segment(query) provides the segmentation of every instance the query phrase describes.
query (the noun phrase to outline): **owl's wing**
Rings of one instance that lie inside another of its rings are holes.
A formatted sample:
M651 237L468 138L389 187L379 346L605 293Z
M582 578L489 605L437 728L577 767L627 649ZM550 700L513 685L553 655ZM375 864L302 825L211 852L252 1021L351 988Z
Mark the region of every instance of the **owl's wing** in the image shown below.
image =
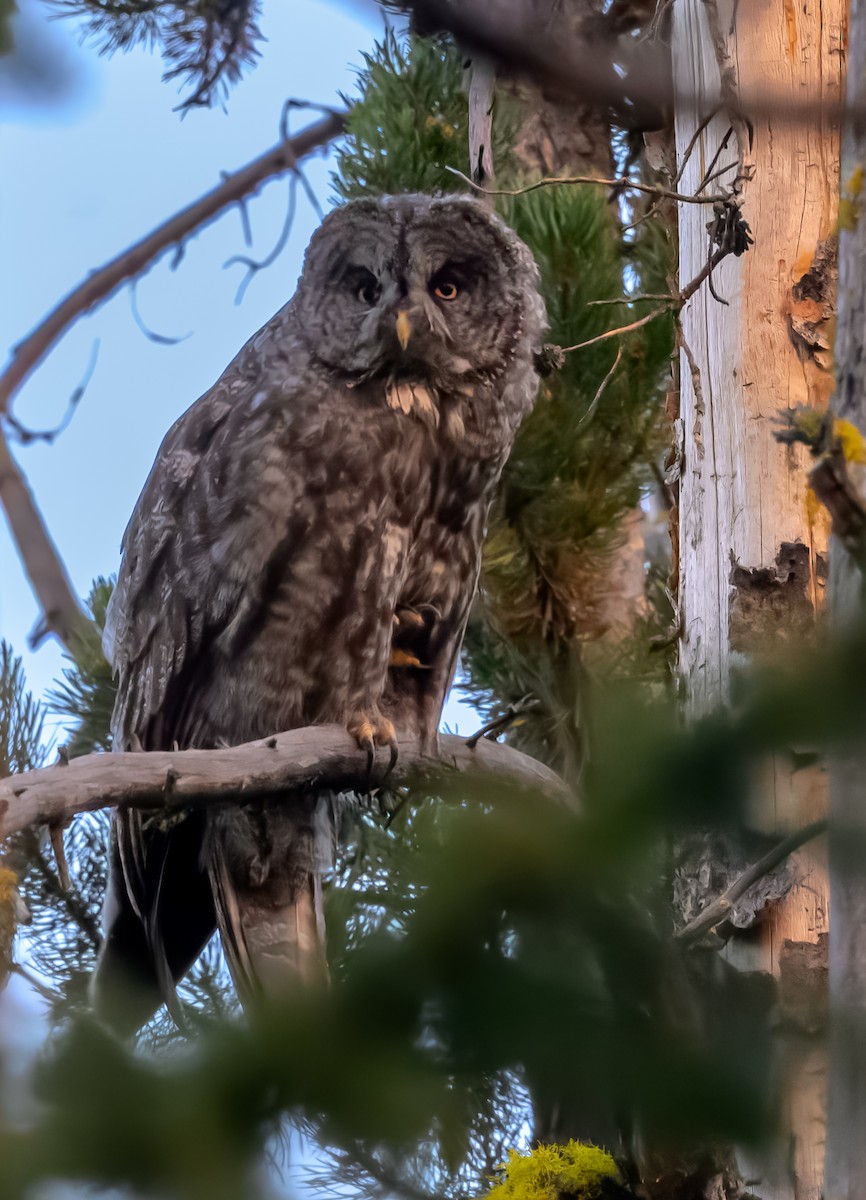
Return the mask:
M286 386L283 382L269 389L266 371L246 369L242 354L220 381L177 421L164 440L123 539L121 571L108 609L104 647L118 678L118 693L111 730L117 748L170 748L175 739L183 746L201 744L206 735L182 709L188 681L194 677L204 645L209 652L230 653L234 640L260 602L269 564L280 550L285 554L287 519L301 498L301 479L288 463Z
M232 654L234 641L258 606L273 558L286 554L287 517L299 501L302 482L286 461L286 373L269 389L266 330L256 336L253 356L244 351L215 386L183 415L167 434L124 536L122 564L106 622L105 649L119 680L112 729L116 749L170 749L175 741L181 746L208 745L207 714L195 705L196 679L213 654ZM118 810L113 823L106 940L93 992L98 1006L118 1027L135 1028L165 999L171 1000L175 982L186 972L214 930L215 916L208 871L201 858L205 819L194 814L173 826L130 810Z

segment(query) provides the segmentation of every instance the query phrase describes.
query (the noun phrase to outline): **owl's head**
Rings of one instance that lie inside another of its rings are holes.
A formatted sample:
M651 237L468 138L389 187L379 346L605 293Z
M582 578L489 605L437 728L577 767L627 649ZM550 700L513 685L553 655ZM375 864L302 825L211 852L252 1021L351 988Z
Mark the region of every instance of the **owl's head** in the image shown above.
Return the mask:
M480 202L465 196L406 195L352 201L328 215L312 238L293 307L311 351L320 363L349 379L377 377L425 381L437 388L456 389L475 380L493 380L514 366L516 358L528 363L539 346L545 323L544 305L538 290L538 271L530 252L518 237Z

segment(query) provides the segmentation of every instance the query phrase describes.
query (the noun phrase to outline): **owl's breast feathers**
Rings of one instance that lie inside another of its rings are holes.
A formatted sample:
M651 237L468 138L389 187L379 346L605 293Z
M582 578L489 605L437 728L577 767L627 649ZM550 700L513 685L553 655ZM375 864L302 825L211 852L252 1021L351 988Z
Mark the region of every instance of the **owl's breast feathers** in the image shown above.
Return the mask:
M366 670L381 691L388 678L366 660L387 661L398 605L425 613L425 637L410 654L430 673L434 654L449 659L448 679L439 671L417 682L416 691L436 693L425 705L424 725L444 699L475 580L486 511L520 415L520 405L492 401L481 384L474 395L425 392L418 384L408 411L391 405L381 382L325 384L313 366L293 356L291 369L276 337L286 319L283 313L270 341L262 332L245 348L215 387L181 417L165 440L125 536L123 563L105 640L119 673L120 695L114 723L118 746L136 738L146 745L234 743L302 723L344 719ZM407 709L407 723L420 718Z

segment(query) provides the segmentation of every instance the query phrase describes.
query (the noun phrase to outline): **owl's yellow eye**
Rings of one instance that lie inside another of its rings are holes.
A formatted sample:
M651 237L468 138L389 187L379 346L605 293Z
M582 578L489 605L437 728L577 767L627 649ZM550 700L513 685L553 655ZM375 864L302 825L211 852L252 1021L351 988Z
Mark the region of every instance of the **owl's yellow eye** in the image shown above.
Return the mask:
M445 301L451 301L456 299L459 293L458 287L453 282L445 281L436 285L434 289L434 295L438 298Z

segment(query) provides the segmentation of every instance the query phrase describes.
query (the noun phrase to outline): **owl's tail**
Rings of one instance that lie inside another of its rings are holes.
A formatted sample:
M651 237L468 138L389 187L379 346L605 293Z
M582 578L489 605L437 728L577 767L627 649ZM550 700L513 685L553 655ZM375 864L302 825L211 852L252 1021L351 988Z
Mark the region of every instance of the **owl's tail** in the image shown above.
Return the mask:
M239 994L245 1005L286 992L298 985L320 985L327 980L322 883L325 872L333 866L335 843L334 796L330 793L310 793L282 802L267 801L215 811L210 817L204 856L213 892L217 921L226 957Z

